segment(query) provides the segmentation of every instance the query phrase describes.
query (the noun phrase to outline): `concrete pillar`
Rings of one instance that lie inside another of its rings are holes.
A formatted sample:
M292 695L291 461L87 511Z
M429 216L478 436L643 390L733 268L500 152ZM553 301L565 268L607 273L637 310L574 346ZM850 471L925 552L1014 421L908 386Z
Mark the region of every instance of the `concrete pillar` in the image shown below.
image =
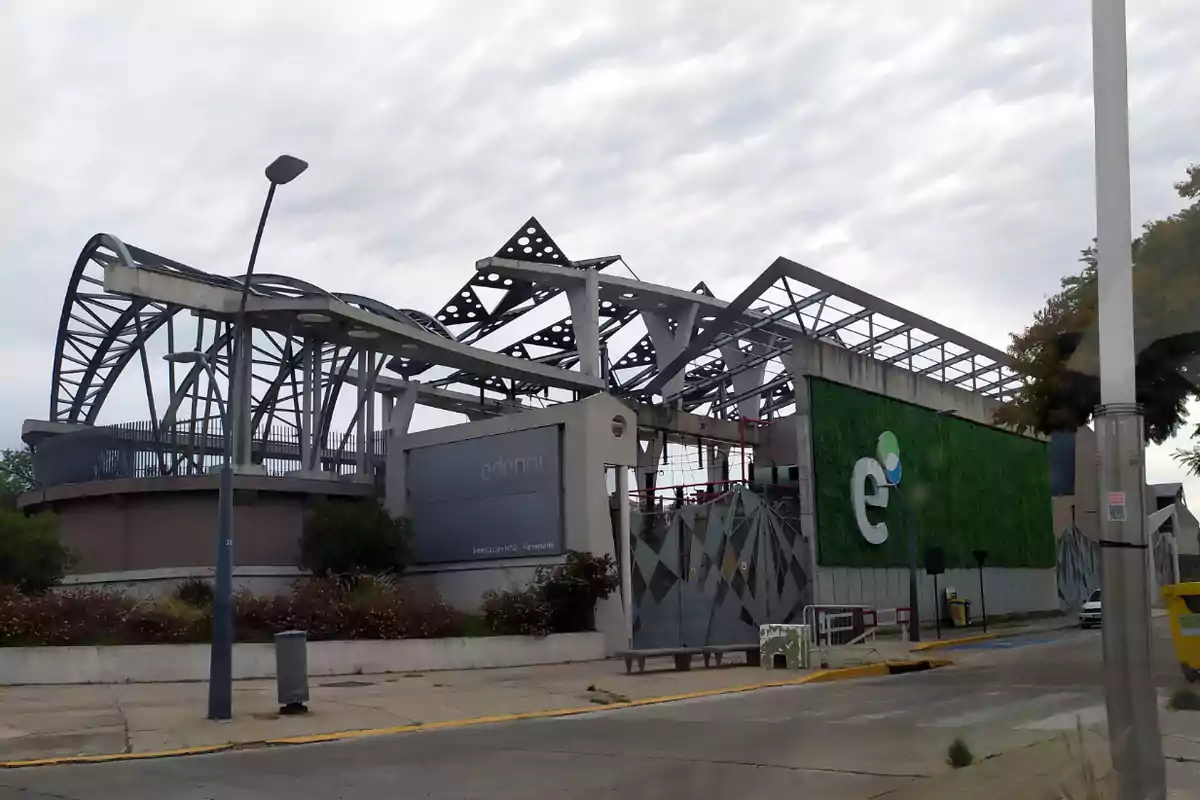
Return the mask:
M406 470L407 462L404 444L417 399L417 390L415 386L406 389L397 396L386 403L387 461L386 475L383 500L386 510L394 517L406 516L407 510L407 491Z
M633 625L634 619L632 581L632 544L630 534L630 514L628 480L628 467L616 466L615 488L617 495L617 538L619 550L618 555L620 561L622 604L624 615L624 627L627 649L633 649Z
M728 460L731 450L731 445L726 442L706 446L706 480L717 485L724 480L723 467L724 462Z
M767 362L765 360L738 372L733 372L731 378L735 397L762 386ZM744 352L737 347L736 342L719 347L723 359L730 370L738 370L747 361L756 355L759 346L751 345L749 352ZM737 405L738 417L756 419L760 417L762 402L761 393L742 398Z
M232 466L234 473L254 473L262 471L261 467L257 467L253 464L252 453L252 368L253 356L252 343L253 339L251 326L246 324L238 336L240 342L236 367L230 376L229 412L232 428Z
M368 382L369 371L367 350L361 350L357 357L357 367L359 379L356 386L356 404L355 427L356 444L355 455L356 474L362 476L368 474L368 461L367 457L368 449L366 419L366 407L370 397Z
M322 381L323 377L322 356L322 342L315 340L309 340L309 369L308 388L310 416L309 429L311 440L310 461L305 465L305 469L312 471L320 470L322 452L324 448L324 442L320 430L322 402Z
M637 443L638 449L636 477L637 488L640 494L644 494L655 484L663 449L663 444L660 437L655 436L647 440L639 439Z
M368 466L372 466L372 460L375 454L375 436L376 432L375 415L375 383L376 367L378 355L373 351L369 351L367 359L367 373L366 380L367 386L365 399L366 403L365 409L366 419L365 424L368 459Z
M599 329L599 296L597 271L589 269L585 271L585 282L581 285L572 285L567 290L575 339L579 356L581 372L586 376L601 377L601 363Z
M670 329L669 321L665 313L643 311L642 316L655 349L657 366L661 369L679 354L689 344L694 327L699 305L691 301L673 310L678 325L673 333ZM662 393L664 397L680 394L685 389L685 367L681 367L663 386Z
M813 358L814 341L804 337L793 338L792 347L783 354L783 362L793 383L795 398L795 425L797 466L798 470L801 532L809 539L812 574L812 597L820 597L820 584L821 572L817 563L817 549L813 491L813 455L811 443L811 406L808 381L809 367Z
M314 379L312 372L313 364L313 343L310 338L306 338L303 345L301 356L301 404L299 442L301 471L312 469L314 442L313 395L312 390Z

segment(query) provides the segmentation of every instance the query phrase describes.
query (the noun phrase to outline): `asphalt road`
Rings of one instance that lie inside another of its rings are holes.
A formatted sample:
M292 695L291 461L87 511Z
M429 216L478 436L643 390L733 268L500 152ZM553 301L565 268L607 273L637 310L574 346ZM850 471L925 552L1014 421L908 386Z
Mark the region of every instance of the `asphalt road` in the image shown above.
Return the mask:
M454 799L561 798L793 797L866 798L943 771L947 745L961 735L979 757L1074 730L1078 720L1093 725L1104 721L1100 632L1068 630L944 651L958 662L954 667L903 676L785 688L553 720L531 721L322 744L174 759L25 769L0 774L0 797L65 800L128 800L382 797ZM1161 624L1156 682L1165 689L1180 682Z

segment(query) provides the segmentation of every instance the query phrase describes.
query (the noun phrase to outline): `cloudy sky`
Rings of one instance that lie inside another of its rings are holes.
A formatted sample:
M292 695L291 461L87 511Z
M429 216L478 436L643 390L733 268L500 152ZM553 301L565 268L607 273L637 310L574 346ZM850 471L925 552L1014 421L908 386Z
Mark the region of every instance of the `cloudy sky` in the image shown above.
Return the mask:
M53 345L64 285L83 242L99 231L197 267L230 274L242 271L264 189L261 168L281 151L305 157L313 167L278 195L259 267L432 312L528 216L535 213L572 259L619 252L646 281L689 285L704 278L720 296L731 297L778 255L785 255L998 346L1027 322L1094 234L1090 32L1087 0L746 2L465 2L268 0L7 0L0 4L0 253L0 445L16 445L22 418L46 416ZM1135 0L1129 10L1133 215L1136 222L1173 212L1181 203L1170 187L1200 155L1200 21L1193 0ZM1179 474L1162 450L1150 457L1150 478L1169 481Z

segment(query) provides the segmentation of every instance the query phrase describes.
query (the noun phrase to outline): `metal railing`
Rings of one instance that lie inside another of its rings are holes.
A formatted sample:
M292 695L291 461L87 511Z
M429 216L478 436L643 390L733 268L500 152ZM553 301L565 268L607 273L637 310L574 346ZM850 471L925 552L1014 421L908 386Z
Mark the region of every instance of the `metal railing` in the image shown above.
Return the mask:
M33 456L35 478L41 486L54 486L95 481L170 476L201 475L220 465L224 446L224 435L219 420L206 425L193 424L164 429L149 422L133 422L88 428L47 438L36 447ZM300 432L286 425L255 431L251 451L252 462L264 468L266 475L279 476L302 469ZM331 434L321 446L318 459L320 470L337 474L346 474L358 470L360 443L355 437L344 438L342 434ZM381 481L386 459L386 432L377 432L367 443L366 463L377 482Z

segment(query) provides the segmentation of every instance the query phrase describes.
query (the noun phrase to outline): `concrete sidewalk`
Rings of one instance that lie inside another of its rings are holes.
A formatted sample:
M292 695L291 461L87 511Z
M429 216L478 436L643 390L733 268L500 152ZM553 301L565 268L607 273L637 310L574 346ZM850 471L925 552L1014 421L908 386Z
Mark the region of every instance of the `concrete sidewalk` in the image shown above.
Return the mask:
M207 684L193 683L0 687L0 763L92 755L141 754L322 735L337 732L397 728L483 718L500 718L706 692L732 691L773 681L808 679L821 670L797 673L762 670L738 665L681 672L657 671L627 676L619 660L535 667L312 679L309 715L279 717L273 680L235 682L234 719L225 723L205 720ZM1065 626L1064 617L1012 625L993 631L998 636L1034 634ZM962 637L944 640L946 645L960 644L980 634L976 628L954 630ZM914 653L913 658L932 659L934 654Z
M205 720L207 686L202 683L0 687L0 762L111 754L139 754L323 735L337 732L395 728L483 718L501 718L695 693L732 691L772 681L808 679L821 670L797 673L763 670L738 665L681 672L659 671L627 675L620 660L548 666L466 671L394 674L312 679L309 715L279 717L273 680L235 682L234 719L225 723ZM1037 633L1063 626L1064 617L996 630L998 636ZM969 637L978 635L974 628L955 631ZM933 654L914 653L913 658L931 659Z
M771 671L737 664L685 672L657 671L626 675L621 661L612 660L537 667L325 678L312 681L308 715L279 716L274 680L235 682L234 720L215 722L205 719L207 686L203 683L143 684L19 687L0 689L0 762L9 767L16 762L103 755L160 753L199 748L222 748L234 744L259 744L283 739L320 740L327 735L470 721L498 721L549 712L578 713L629 702L659 701L671 697L747 690L782 681L795 682L888 673L884 665L843 670Z
M1031 800L1063 800L1068 797L1086 800L1116 800L1117 793L1105 723L1100 723L1029 745L1009 750L965 768L948 771L938 776L878 796L885 800L948 800L969 796L976 800L1007 800L1014 797ZM1169 798L1173 800L1200 800L1200 712L1164 709L1159 714Z

